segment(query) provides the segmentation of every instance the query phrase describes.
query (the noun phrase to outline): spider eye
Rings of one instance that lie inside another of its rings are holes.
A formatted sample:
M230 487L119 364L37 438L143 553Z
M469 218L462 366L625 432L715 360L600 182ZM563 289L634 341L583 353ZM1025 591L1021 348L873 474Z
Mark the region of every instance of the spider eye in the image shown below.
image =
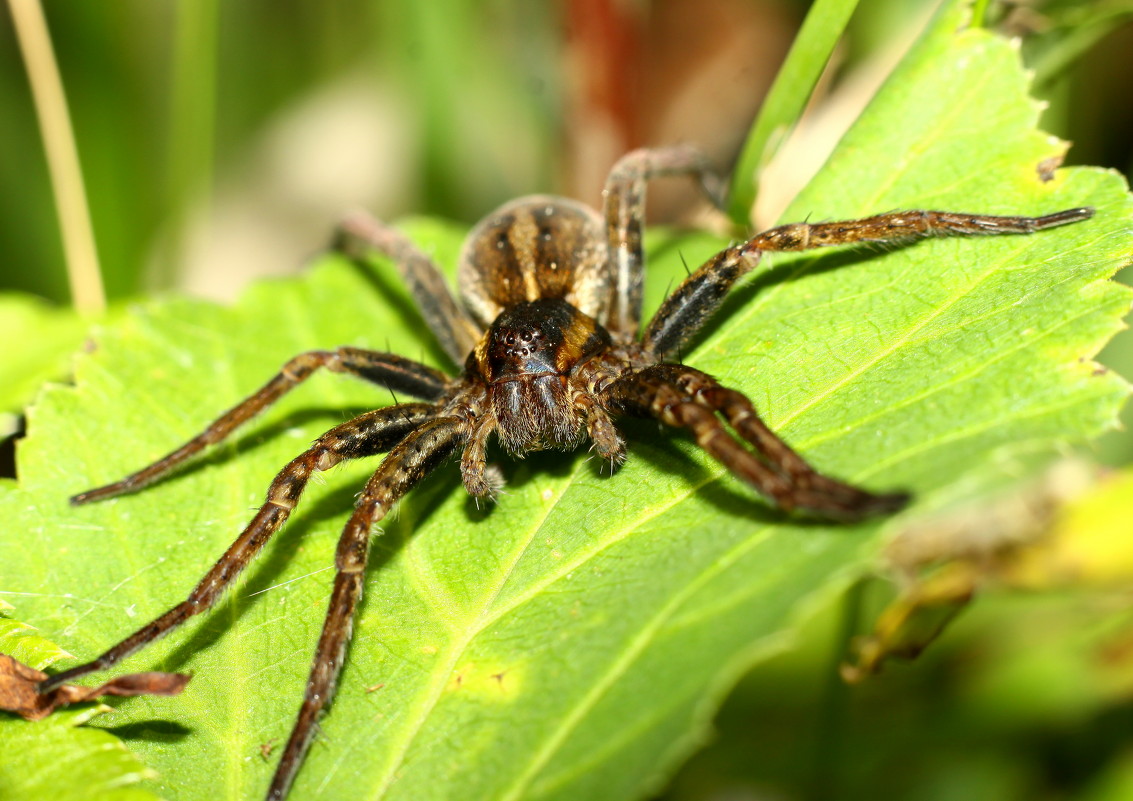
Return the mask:
M507 247L508 241L508 235L506 229L502 229L497 233L496 238L495 245L497 249L502 250Z
M548 226L544 225L539 228L538 235L543 242L548 242L552 241L553 235L552 229Z

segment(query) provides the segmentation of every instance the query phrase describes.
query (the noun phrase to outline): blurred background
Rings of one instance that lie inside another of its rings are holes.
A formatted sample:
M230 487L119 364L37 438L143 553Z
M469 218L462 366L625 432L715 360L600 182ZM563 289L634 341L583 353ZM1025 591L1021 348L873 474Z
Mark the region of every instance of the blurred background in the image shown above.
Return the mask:
M77 140L101 270L110 299L172 289L228 299L254 275L299 270L304 255L321 248L342 211L360 203L385 219L411 214L439 215L470 223L501 201L533 191L554 191L594 202L611 162L634 146L690 141L708 150L722 170L729 170L809 4L801 0L564 0L556 2L440 0L424 5L365 0L318 4L286 0L222 4L217 0L122 0L106 6L47 1L43 4ZM1122 91L1129 64L1128 2L1014 4L992 15L1023 40L1038 73L1036 91L1050 103L1045 128L1074 142L1069 161L1128 169L1133 158L1133 106ZM0 90L5 122L0 132L0 235L6 257L0 267L0 287L69 302L64 260L28 75L8 16L0 26ZM937 0L867 0L860 4L812 110L837 136L839 114L847 124L917 32ZM814 169L825 153L810 146L798 148L781 171ZM680 219L684 200L651 195L651 211L660 220ZM760 203L774 210L796 189L788 174L784 190L768 179Z
M498 203L522 194L553 191L596 203L609 165L631 147L686 141L701 145L727 174L810 3L803 0L435 0L429 3L365 0L314 3L297 0L117 0L113 4L46 1L42 4L68 104L84 178L97 261L111 305L172 291L228 301L257 276L293 273L323 247L344 210L362 205L386 220L423 213L471 224ZM1094 619L1089 608L1052 602L1024 605L1009 595L980 605L913 669L890 672L850 692L834 678L839 611L816 615L797 650L767 662L739 686L719 719L721 737L692 761L662 795L668 801L843 798L980 799L1133 798L1133 685L1103 677L1106 659L1131 658L1133 642L1119 637L1085 656L1050 649L1046 661L1027 658L1051 631L1084 637ZM1127 82L1133 71L1133 1L994 3L988 18L1021 40L1046 109L1043 128L1074 143L1067 162L1133 170L1133 110ZM40 128L12 15L0 17L0 300L0 331L9 352L31 350L54 334L78 344L83 332L66 313L48 326L41 321L72 302ZM863 0L795 138L765 176L752 224L770 226L916 35L936 1ZM650 216L658 224L684 224L702 214L690 189L677 182L650 189ZM1097 445L1097 458L1115 466L1133 461L1131 438L1122 431ZM1102 355L1103 363L1133 376L1133 337L1123 333Z

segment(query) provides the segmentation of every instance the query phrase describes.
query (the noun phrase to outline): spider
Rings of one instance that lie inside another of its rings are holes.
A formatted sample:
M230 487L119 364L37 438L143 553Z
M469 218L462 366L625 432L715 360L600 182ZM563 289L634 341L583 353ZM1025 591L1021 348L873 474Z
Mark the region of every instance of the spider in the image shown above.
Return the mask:
M312 475L345 460L387 453L361 493L337 545L333 589L301 707L266 796L270 801L285 798L310 744L318 717L334 693L362 590L371 532L403 495L452 455L459 454L463 484L473 497L490 496L499 488L485 457L492 434L512 455L545 449L573 449L588 439L598 456L616 466L627 452L613 419L625 415L652 417L669 426L687 429L700 447L781 509L838 521L853 521L900 511L910 497L902 492L874 493L818 473L760 420L749 399L695 368L672 361L766 251L793 251L858 242L894 243L932 235L1029 233L1091 218L1092 208L1075 208L1040 217L1006 217L919 210L894 212L851 221L781 225L722 250L687 276L640 331L644 264L642 236L646 182L656 177L676 174L696 178L711 197L719 186L703 155L689 146L635 150L618 161L607 179L602 213L570 199L532 195L505 204L476 225L465 240L457 274L463 305L453 297L435 263L400 233L361 212L348 217L340 227L338 245L353 256L376 250L393 261L447 355L463 369L457 377L393 354L350 347L302 353L288 361L272 379L175 451L121 480L72 497L78 505L141 489L224 437L321 368L350 374L421 400L372 410L329 430L279 471L254 518L184 600L91 661L52 676L39 684L42 692L111 666L213 606L290 515Z

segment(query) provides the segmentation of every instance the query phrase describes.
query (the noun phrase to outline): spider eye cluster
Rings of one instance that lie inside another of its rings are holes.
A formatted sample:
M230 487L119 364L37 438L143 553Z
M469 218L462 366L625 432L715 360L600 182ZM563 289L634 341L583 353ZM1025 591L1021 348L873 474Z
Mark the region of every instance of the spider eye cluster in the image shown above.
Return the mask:
M474 352L475 368L482 380L489 384L549 376L566 377L588 359L610 347L609 333L592 318L560 299L544 299L539 301L518 303L510 307L498 317Z
M545 335L537 329L527 329L525 330L507 332L503 338L509 355L522 357L531 355L541 349L545 342Z

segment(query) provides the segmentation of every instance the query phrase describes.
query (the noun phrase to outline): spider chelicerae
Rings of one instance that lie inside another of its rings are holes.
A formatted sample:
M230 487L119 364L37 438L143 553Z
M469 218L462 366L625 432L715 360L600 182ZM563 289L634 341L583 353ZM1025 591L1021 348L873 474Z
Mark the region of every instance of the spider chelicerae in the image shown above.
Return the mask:
M615 465L625 459L625 444L613 420L622 415L652 417L669 426L687 429L700 447L782 509L847 522L898 511L908 502L905 492L873 493L818 473L761 421L748 398L700 371L674 361L740 279L769 251L794 251L859 242L891 243L935 235L1029 233L1091 218L1092 208L1075 208L1040 217L1007 217L920 210L893 212L857 220L782 225L722 250L687 276L641 330L644 261L642 238L646 182L664 175L694 176L714 199L720 184L697 149L678 146L633 151L617 162L607 179L602 213L564 197L530 196L505 204L474 227L463 246L458 275L462 304L456 301L436 265L402 234L363 214L354 214L341 225L339 247L356 256L373 250L394 262L444 351L463 370L456 377L394 354L349 347L300 354L287 362L274 378L175 451L120 481L79 494L71 500L78 505L136 490L169 473L195 454L220 441L320 368L351 374L419 400L369 411L328 431L279 471L251 522L185 599L93 660L50 677L40 684L41 693L111 666L212 606L288 518L312 475L345 460L387 453L365 486L338 542L331 599L299 713L266 796L284 798L310 744L318 717L333 694L361 594L372 529L408 491L449 457L459 453L463 483L472 496L491 496L496 485L485 459L492 434L509 453L574 448L588 439L597 455Z

